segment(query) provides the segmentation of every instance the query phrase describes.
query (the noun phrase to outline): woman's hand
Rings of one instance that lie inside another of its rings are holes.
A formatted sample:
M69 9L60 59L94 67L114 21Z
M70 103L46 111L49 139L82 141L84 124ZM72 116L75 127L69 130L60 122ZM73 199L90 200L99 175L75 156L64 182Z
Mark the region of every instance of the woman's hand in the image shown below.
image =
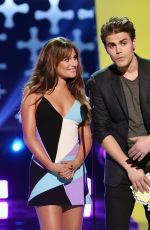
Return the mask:
M70 160L61 162L67 165L69 169L75 172L77 169L78 168L80 167L81 163L76 159L74 160Z
M68 160L70 161L64 161L60 163L62 163L66 165L66 166L69 170L70 171L70 175L67 175L67 179L69 179L73 177L74 175L75 169L76 171L75 166L72 160ZM61 173L60 175L62 175Z
M73 169L70 164L66 164L65 162L60 162L62 163L52 163L52 165L50 171L52 171L57 174L61 177L68 179L72 178L74 173L73 170Z

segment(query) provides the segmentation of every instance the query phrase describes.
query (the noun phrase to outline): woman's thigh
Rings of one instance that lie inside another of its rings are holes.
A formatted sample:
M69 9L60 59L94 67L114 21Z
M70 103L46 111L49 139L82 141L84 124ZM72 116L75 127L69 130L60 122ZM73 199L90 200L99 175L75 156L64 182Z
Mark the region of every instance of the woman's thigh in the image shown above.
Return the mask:
M62 230L62 207L57 205L47 205L45 206L35 207L38 218L41 230Z
M63 230L80 230L82 229L82 225L83 217L84 206L74 206L72 207L67 207L63 209Z

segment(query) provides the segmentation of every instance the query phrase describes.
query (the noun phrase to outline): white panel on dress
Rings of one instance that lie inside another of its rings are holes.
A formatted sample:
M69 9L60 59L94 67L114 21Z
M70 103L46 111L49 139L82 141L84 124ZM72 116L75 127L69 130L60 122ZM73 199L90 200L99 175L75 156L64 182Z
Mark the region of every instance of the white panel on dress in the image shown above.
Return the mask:
M61 161L73 148L78 142L78 123L76 121L68 119L63 119L62 127L59 140L57 152L55 162L57 163ZM68 128L71 127L70 129Z

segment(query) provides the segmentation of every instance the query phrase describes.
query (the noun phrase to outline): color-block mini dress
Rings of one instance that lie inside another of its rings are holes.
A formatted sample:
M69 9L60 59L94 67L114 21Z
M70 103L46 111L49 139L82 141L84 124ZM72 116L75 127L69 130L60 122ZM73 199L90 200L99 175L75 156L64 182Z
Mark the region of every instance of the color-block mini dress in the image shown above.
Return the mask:
M42 97L41 101L40 101L36 111L36 126L43 144L53 162L58 163L65 160L71 160L75 159L79 149L79 142L78 129L79 125L82 121L81 112L81 103L76 99L67 114L63 118L60 114L48 100L44 97ZM80 168L77 169L72 179L65 179L45 169L39 161L33 156L30 164L29 193L28 205L30 206L55 205L82 205L90 203L90 196L88 192L86 177L86 169L83 163Z

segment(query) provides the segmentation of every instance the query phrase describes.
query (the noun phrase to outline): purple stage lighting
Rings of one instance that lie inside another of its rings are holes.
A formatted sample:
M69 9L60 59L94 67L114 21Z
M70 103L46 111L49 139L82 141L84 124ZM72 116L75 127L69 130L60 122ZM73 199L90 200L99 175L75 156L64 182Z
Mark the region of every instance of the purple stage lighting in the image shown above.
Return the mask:
M90 217L91 215L91 204L86 204L84 210L84 217ZM91 179L89 178L87 178L87 182L90 195L91 195Z
M8 184L7 180L0 180L0 199L3 199L8 198Z
M7 219L8 217L8 202L0 202L0 219Z

